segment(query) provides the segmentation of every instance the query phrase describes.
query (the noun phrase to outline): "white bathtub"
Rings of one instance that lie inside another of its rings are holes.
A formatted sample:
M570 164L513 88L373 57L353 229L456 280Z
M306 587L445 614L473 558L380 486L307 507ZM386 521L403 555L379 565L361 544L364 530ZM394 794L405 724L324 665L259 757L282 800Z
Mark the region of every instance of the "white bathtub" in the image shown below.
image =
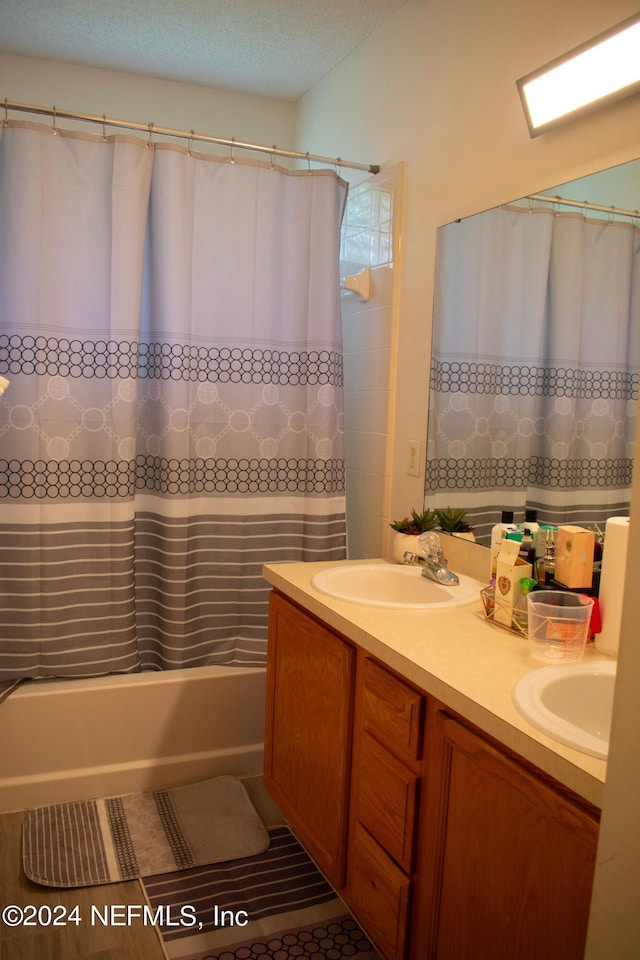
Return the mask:
M265 668L199 667L189 669L77 680L46 681L22 685L0 707L0 813L58 802L124 794L182 784L222 774L249 776L262 773L264 725Z

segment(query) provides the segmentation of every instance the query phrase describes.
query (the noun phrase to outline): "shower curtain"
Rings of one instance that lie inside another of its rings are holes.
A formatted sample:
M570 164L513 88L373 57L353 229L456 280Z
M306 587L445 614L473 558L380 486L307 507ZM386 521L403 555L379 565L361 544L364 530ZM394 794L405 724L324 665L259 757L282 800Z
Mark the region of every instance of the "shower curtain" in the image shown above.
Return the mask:
M538 509L538 520L550 523L599 523L603 529L606 517L629 511L640 354L640 229L622 220L597 220L553 210L512 206L493 210L440 229L438 242L425 495L427 505L466 508L479 540L484 540L503 509L514 509L518 520L527 506Z
M0 680L48 676L73 676L214 664L262 664L265 660L268 587L260 575L263 562L344 558L345 544L341 334L338 252L346 185L331 171L287 171L272 164L199 155L180 147L121 136L104 138L13 121L0 130L0 373L10 381L0 404Z

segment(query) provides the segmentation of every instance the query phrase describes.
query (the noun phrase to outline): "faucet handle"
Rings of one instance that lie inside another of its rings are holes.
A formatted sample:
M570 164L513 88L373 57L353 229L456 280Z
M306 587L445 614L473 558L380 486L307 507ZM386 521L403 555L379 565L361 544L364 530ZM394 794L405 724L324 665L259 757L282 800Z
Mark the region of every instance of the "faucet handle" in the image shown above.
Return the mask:
M427 531L418 536L418 543L421 549L429 559L441 561L444 560L443 552L441 542L438 534L433 531Z

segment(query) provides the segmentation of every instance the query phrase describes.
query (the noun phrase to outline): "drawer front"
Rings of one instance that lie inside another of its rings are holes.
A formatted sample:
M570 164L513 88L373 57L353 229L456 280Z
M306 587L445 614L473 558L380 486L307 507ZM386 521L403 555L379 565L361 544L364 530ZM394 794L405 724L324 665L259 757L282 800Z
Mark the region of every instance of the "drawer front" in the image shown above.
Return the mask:
M418 777L407 768L367 733L363 733L358 745L356 767L354 773L354 817L362 823L381 845L405 871L411 872L414 858L414 841L418 799Z
M364 660L361 708L364 728L368 730L399 757L415 761L422 756L422 733L424 710L424 696L413 689L373 661L368 658Z
M397 866L384 852L361 825L356 823L349 850L348 869L348 902L356 917L387 960L401 960L405 957L408 940L408 919L412 888L411 882Z

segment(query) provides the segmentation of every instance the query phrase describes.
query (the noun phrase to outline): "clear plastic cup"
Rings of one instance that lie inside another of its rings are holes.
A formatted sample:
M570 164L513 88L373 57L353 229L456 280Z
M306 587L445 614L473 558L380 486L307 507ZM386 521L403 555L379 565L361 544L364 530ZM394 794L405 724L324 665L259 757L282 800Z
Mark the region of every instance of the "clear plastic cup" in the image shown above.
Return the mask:
M594 599L585 595L562 591L540 590L527 594L529 654L535 659L555 663L573 662L583 658L587 640Z

